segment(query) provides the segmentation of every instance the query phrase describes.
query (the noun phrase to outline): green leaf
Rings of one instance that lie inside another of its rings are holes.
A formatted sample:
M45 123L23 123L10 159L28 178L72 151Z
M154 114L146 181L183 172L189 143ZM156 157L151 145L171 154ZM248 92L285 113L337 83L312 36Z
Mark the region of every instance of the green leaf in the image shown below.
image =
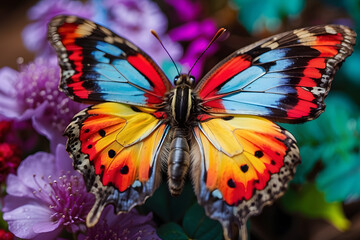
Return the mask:
M315 147L315 146L306 145L302 147L301 148L301 156L311 156L311 158L307 157L302 157L302 164L298 165L296 171L296 172L295 176L291 183L300 184L304 184L306 181L306 176L311 172L314 167L316 163L321 157L321 154L322 156L324 150L322 146Z
M353 155L346 159L338 159L327 166L324 170L320 172L316 178L316 184L318 188L322 190L325 194L326 200L330 202L335 201L350 201L359 199L360 195L360 153Z
M194 204L186 213L183 220L183 226L186 232L191 239L206 240L221 240L223 237L222 227L218 221L210 219L211 218L207 217L203 208L197 204Z
M176 222L183 218L186 211L196 200L191 183L187 181L184 186L183 191L180 196L175 197L171 196L169 191L167 182L162 183L159 188L155 191L154 195L147 200L143 208L147 211L151 211L160 218L164 222L168 222L172 221Z
M305 216L311 218L321 218L327 220L337 228L342 231L347 230L350 226L350 222L345 216L340 202L327 202L323 193L318 190L314 184L305 184L299 192L290 189L281 200L283 205L287 210L291 212L300 213Z
M8 224L3 218L3 212L0 211L0 229L8 230Z
M159 237L163 240L186 240L190 239L185 233L182 228L182 227L177 224L173 222L170 222L170 223L162 225L161 227L157 229L157 233Z
M281 23L284 18L293 18L298 16L305 7L305 0L294 0L290 1L286 0L274 0L270 1L256 0L233 0L234 5L236 6L239 11L238 18L240 22L244 25L247 30L254 33L264 31L265 29L272 32L276 30L281 24Z

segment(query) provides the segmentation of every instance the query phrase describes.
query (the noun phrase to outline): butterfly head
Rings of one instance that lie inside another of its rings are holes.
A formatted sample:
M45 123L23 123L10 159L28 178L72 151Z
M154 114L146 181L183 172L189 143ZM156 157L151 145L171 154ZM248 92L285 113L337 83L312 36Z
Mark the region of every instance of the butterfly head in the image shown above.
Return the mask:
M192 88L194 87L195 83L195 78L193 76L186 74L179 74L179 75L175 77L174 82L175 86L179 86L185 84Z

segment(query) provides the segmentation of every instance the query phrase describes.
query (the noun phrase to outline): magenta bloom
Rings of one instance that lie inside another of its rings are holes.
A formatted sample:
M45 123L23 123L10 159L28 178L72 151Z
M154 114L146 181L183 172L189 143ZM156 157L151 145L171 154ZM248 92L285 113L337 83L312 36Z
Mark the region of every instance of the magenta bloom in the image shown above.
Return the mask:
M0 229L0 239L3 240L12 240L14 239L14 235L13 234L2 229Z
M216 32L217 28L215 21L209 18L203 18L201 14L201 6L200 1L183 0L175 1L167 0L166 2L174 8L177 18L183 24L178 27L169 31L170 38L177 42L183 42L189 44L185 50L185 53L180 60L180 63L186 67L189 70L203 51L205 50L208 44ZM204 64L207 56L210 56L216 52L217 48L217 44L215 42L206 52L202 58L197 63L190 74L198 78L201 76ZM184 9L188 9L185 14Z
M86 191L85 185L82 176L72 168L72 161L65 150L65 145L58 145L55 156L49 153L39 152L26 158L20 165L17 171L17 175L9 174L7 181L7 195L4 200L3 215L4 220L8 222L10 231L17 237L28 239L53 239L64 229L70 232L75 232L85 229L85 219L94 202L94 196Z
M80 1L64 0L42 0L30 9L28 13L29 18L34 22L26 27L23 31L23 40L25 45L30 51L34 51L43 56L46 55L47 57L50 53L54 53L54 51L48 42L47 37L47 27L50 19L58 15L62 14L75 15L87 18L91 18L93 9L92 11L90 4L85 4Z
M3 83L0 87L0 114L9 119L24 120L31 119L33 126L37 132L47 137L55 147L58 143L64 143L63 132L67 125L75 114L85 107L71 100L63 93L59 91L58 86L60 79L60 69L55 58L50 58L46 59L41 57L29 64L21 66L20 73L9 68L4 68L0 70L0 77Z
M179 0L175 1L171 0L165 0L165 2L173 7L176 11L177 17L180 21L184 22L188 22L193 20L197 18L201 13L202 9L201 4L201 2L197 0Z
M188 70L192 67L195 62L205 49L216 32L217 29L214 21L210 19L205 20L196 22L191 22L174 29L169 32L170 37L175 41L184 42L190 42L185 52L184 56L180 59L180 63L184 65ZM210 56L216 52L218 48L217 44L213 43L212 45L205 53L196 64L191 73L191 74L197 78L201 76L202 70L206 60L206 56Z
M4 120L0 120L0 142L4 142L6 138L10 131L11 125L12 125L11 121Z
M7 176L11 173L15 173L15 172L21 161L21 158L22 154L20 149L17 145L9 143L0 143L0 183L4 183L6 179Z
M136 240L140 239L145 240L160 240L156 233L152 219L152 213L147 214L149 215L144 216L137 213L136 209L131 210L130 212L117 215L113 213L113 206L109 206L105 208L99 221L94 227L88 229L86 235L81 235L78 240L100 240L104 239L111 240L125 239L130 240Z

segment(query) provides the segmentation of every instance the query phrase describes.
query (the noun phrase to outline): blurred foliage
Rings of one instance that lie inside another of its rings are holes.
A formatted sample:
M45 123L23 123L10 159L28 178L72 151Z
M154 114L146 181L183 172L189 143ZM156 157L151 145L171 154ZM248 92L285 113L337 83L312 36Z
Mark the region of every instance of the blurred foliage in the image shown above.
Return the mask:
M176 197L172 197L168 189L167 182L162 183L158 189L157 189L152 197L147 200L144 206L145 210L153 212L162 222L179 221L183 218L186 211L196 200L192 187L189 181L185 185L183 191L180 196Z
M173 222L168 223L160 227L157 232L160 237L164 240L185 240L189 239L208 240L221 240L223 235L222 230L220 223L207 217L203 208L196 203L187 210L183 219L182 224L183 227Z
M167 183L165 182L161 184L152 197L147 200L144 206L140 206L139 208L141 212L153 212L155 219L157 219L161 226L157 231L158 234L162 239L167 240L197 239L202 240L218 240L222 239L222 228L220 223L207 217L203 208L197 204L191 183L188 180L183 191L179 197L172 197L169 191Z
M326 168L321 171L316 178L316 183L318 188L322 190L325 194L326 200L330 202L337 201L344 201L349 202L354 201L359 199L360 195L360 153L350 155L348 158L336 158L332 159L331 163L327 164Z
M349 84L355 84L358 89L360 86L360 78L357 76L360 76L360 70L359 66L360 60L360 52L357 47L355 50L355 51L351 57L346 61L346 64L344 64L342 71L341 71L346 78L346 79L350 80L351 83Z
M283 206L289 211L296 213L300 213L305 216L311 218L322 218L332 223L336 227L340 230L343 231L350 227L350 222L345 216L340 202L334 202L330 203L326 201L322 192L320 192L314 184L310 184L306 183L308 184L303 185L300 191L289 190L282 199Z
M253 33L261 32L265 29L271 32L276 31L280 26L283 20L290 18L294 18L299 15L304 8L305 4L305 0L291 0L293 1L285 0L233 0L234 5L238 8L238 19L244 26L247 30Z

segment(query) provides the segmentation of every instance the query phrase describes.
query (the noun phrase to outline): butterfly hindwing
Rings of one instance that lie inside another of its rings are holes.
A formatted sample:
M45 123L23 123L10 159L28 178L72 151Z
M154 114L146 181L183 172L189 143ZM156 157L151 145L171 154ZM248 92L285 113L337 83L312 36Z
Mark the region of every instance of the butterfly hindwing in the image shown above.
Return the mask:
M303 122L317 117L325 108L324 100L329 90L334 74L346 57L352 53L356 35L351 29L340 25L327 25L304 28L279 34L248 46L235 52L218 64L200 81L196 88L204 108L210 113L247 114L260 116L283 122Z
M49 40L56 50L62 71L62 76L60 84L60 89L68 96L76 101L85 102L94 102L111 101L148 107L155 107L163 102L164 94L172 87L164 73L149 56L129 41L121 37L104 27L96 24L91 21L82 19L74 16L59 16L52 19L49 25Z
M142 108L141 109L118 103L102 103L88 108L76 115L66 130L68 138L67 149L71 154L74 161L74 168L78 170L83 174L88 190L96 195L96 201L87 218L87 226L93 226L97 221L103 209L107 204L112 203L115 207L116 212L130 210L133 206L143 203L147 197L151 196L159 184L161 176L159 158L161 148L169 128L153 115L154 110Z
M205 209L208 216L218 220L222 223L225 237L232 240L234 225L238 229L242 227L250 216L260 213L264 205L269 204L283 194L295 172L296 165L300 163L299 151L292 135L274 123L261 117L244 115L235 117L218 117L200 123L198 127L194 128L195 142L192 147L199 150L193 154L192 171L192 176L198 201Z

